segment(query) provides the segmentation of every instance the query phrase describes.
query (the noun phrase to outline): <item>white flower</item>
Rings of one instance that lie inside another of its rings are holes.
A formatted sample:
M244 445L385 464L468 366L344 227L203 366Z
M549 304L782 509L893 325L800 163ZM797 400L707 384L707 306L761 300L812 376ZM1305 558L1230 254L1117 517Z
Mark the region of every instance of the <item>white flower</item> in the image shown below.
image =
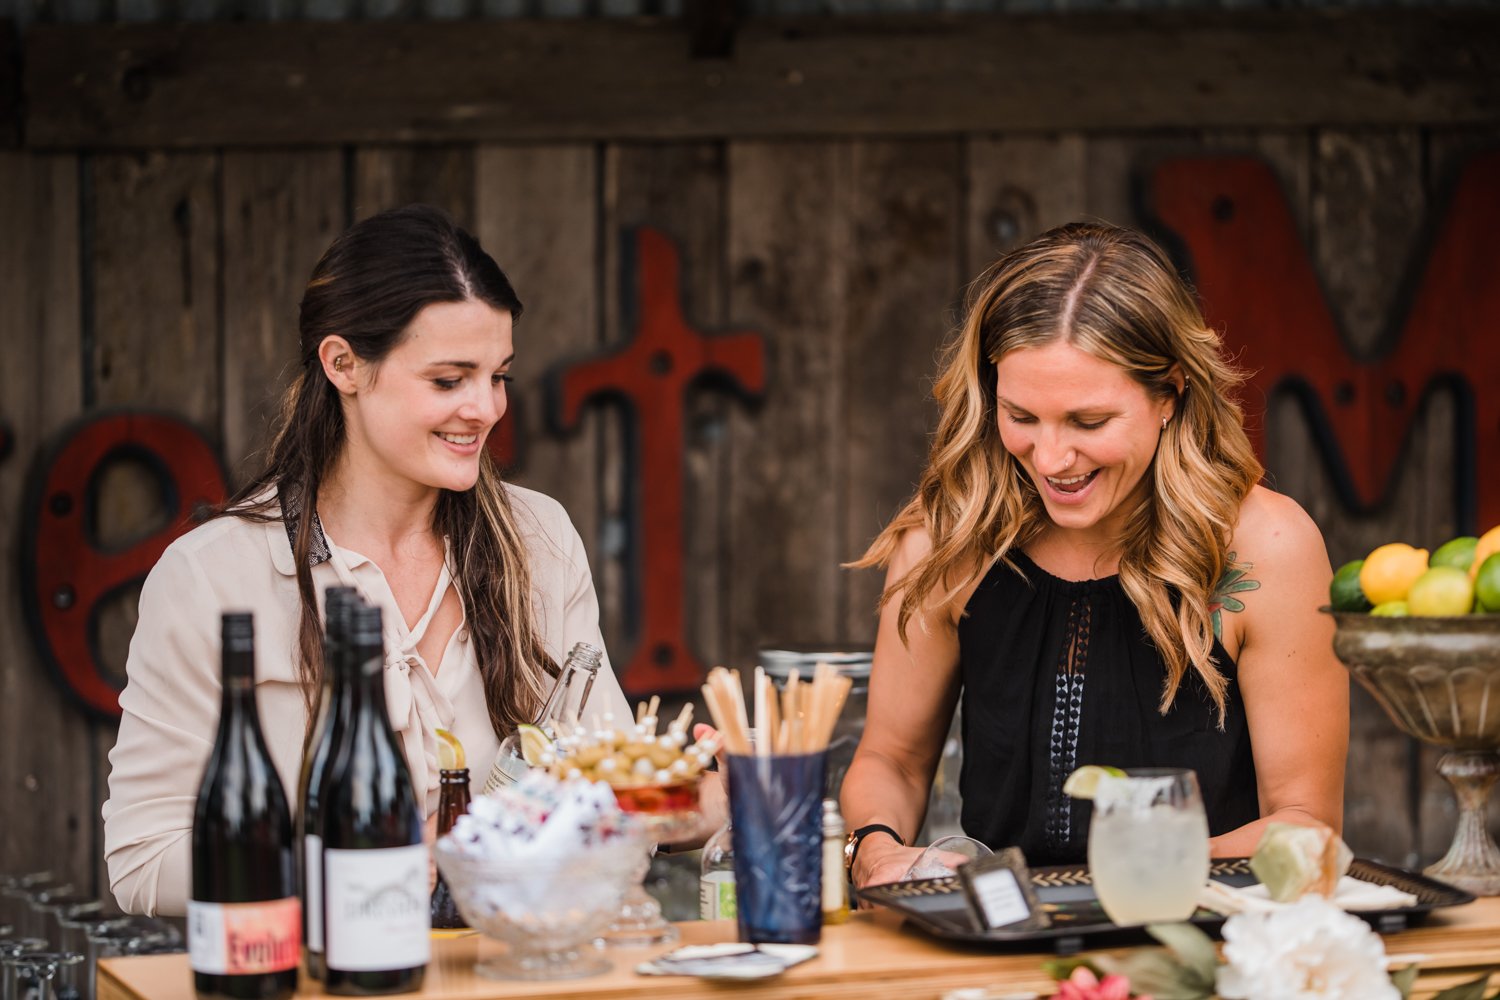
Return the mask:
M1400 993L1389 979L1383 941L1367 924L1316 895L1308 895L1293 904L1266 912L1244 912L1231 917L1223 927L1225 965L1220 967L1217 977L1217 991L1227 1000L1400 1000Z

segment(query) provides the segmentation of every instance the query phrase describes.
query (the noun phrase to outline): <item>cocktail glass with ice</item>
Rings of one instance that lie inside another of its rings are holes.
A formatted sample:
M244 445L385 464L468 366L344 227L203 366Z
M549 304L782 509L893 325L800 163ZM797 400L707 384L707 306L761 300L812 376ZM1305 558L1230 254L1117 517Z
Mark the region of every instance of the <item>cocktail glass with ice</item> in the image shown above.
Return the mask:
M1118 926L1186 920L1192 915L1209 871L1208 830L1201 795L1194 771L1183 769L1134 769L1121 776L1101 775L1094 797L1088 845L1089 868L1095 892L1108 917Z

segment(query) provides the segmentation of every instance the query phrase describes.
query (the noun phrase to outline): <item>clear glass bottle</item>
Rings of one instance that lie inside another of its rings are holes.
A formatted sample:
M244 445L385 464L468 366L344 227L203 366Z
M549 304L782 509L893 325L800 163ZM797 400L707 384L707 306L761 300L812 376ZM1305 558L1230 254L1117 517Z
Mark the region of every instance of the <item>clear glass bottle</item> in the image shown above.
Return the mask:
M845 841L845 824L835 799L823 799L822 824L822 908L824 924L837 924L846 921L849 916L848 890L843 860Z
M732 826L727 822L705 843L701 855L700 894L700 917L705 920L736 919L737 915L735 884Z
M603 651L588 643L579 642L574 645L565 662L552 691L531 724L534 729L541 731L547 741L555 742L563 728L574 724L581 719L603 658ZM528 734L518 730L504 738L483 789L485 795L514 783L529 769L524 748Z

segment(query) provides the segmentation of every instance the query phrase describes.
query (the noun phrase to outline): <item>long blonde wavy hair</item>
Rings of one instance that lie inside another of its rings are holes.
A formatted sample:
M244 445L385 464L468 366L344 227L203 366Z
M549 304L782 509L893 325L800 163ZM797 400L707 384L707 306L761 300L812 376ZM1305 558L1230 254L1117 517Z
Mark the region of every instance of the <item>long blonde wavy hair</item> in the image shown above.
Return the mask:
M1211 600L1229 561L1229 547L1241 505L1264 472L1245 434L1234 391L1245 377L1222 356L1219 335L1208 329L1194 296L1162 249L1141 233L1104 224L1073 223L1048 231L996 261L971 285L962 324L947 347L934 391L941 417L917 492L853 567L887 566L907 530L925 528L932 549L883 593L882 606L899 598L898 631L904 643L912 616L949 604L1018 546L1025 546L1050 523L1040 495L1024 468L1001 444L995 398L997 361L1009 352L1062 340L1121 369L1157 400L1177 394L1176 372L1186 377L1174 416L1162 433L1140 502L1128 511L1119 549L1119 579L1167 667L1159 709L1168 711L1189 668L1197 672L1224 718L1227 682L1214 661Z

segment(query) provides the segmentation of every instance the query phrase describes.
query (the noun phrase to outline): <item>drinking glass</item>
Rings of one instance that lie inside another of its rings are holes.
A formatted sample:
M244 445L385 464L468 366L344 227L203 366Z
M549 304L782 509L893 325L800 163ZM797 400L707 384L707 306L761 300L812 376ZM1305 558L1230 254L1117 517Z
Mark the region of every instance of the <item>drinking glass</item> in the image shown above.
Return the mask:
M4 1000L77 1000L80 994L75 981L79 967L84 961L84 956L73 953L41 951L24 951L0 959L3 977L0 981L0 993Z
M94 896L69 891L61 892L49 890L33 895L30 899L30 921L25 931L33 936L47 938L54 947L60 946L60 931L57 923L59 916L65 912L72 911L79 913L102 913L103 903Z
M821 819L827 755L821 750L806 754L728 755L729 794L733 834L736 901L740 940L751 943L814 944L819 940L822 921L822 844Z
M1089 869L1096 894L1108 917L1117 925L1182 921L1192 916L1209 871L1208 828L1195 772L1185 769L1133 769L1124 776L1101 776L1096 790L1088 844Z
M71 890L72 886L59 882L52 872L36 872L24 875L11 875L0 878L0 922L22 930L27 927L30 917L30 900L36 894L53 888Z
M936 878L954 875L958 867L970 861L993 855L993 851L980 841L961 835L949 835L933 841L903 875L901 881Z

